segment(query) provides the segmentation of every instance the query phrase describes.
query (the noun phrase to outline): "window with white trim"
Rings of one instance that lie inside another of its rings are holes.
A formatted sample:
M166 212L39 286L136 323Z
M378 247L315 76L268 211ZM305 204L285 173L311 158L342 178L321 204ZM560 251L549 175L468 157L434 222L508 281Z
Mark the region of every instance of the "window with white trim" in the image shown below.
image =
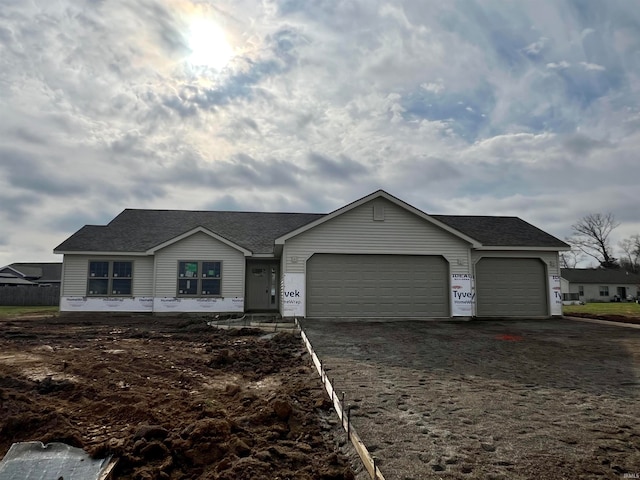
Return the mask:
M87 292L87 296L132 296L133 262L129 261L89 261Z
M609 287L607 286L599 286L599 295L602 297L608 297L609 295Z
M178 261L177 296L202 297L212 297L221 295L221 261L197 261Z
M573 293L575 292L569 293L565 293L562 293L562 300L565 301L579 301L579 293Z

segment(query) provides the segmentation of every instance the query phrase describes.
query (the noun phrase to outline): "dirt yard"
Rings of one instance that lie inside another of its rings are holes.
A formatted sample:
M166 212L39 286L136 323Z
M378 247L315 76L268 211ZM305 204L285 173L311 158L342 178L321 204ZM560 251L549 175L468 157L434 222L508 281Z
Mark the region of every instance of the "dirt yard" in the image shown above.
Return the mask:
M337 450L335 424L331 419L333 413L298 335L250 330L221 330L210 327L202 320L144 317L56 317L0 320L0 457L4 456L12 443L22 441L63 442L84 449L94 456L114 455L120 458L114 476L121 479L353 479L355 463Z
M439 322L419 321L378 322L365 319L346 321L308 319L301 323L337 391L345 391L345 402L352 406L352 423L377 461L386 480L451 479L514 480L607 479L640 478L640 329L597 324L572 320Z

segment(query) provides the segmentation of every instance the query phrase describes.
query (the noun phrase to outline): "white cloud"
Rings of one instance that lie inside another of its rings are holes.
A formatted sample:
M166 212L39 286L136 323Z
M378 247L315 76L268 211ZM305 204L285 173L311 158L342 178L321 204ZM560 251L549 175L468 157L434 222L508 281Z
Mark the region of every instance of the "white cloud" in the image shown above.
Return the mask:
M569 62L562 60L564 61L556 62L551 62L546 64L547 69L566 69L571 67L571 65Z
M527 54L535 56L541 54L545 47L548 40L546 37L542 37L537 41L530 44L524 47L523 51Z
M420 85L420 87L424 89L426 91L438 94L444 91L445 87L441 79L437 82L427 82Z
M586 70L593 71L605 71L606 69L604 66L592 63L584 62L580 62L580 65L584 67Z
M0 203L0 227L7 232L0 246L0 265L16 261L49 260L54 246L85 223L104 223L124 208L225 208L328 211L380 187L434 213L516 214L556 234L589 210L614 210L628 231L640 231L633 197L640 122L639 11L615 0L577 10L563 2L523 0L505 8L502 1L470 1L462 8L452 2L367 1L353 2L144 0L29 2L0 1ZM189 22L197 17L212 18L221 25L238 56L221 72L187 64Z

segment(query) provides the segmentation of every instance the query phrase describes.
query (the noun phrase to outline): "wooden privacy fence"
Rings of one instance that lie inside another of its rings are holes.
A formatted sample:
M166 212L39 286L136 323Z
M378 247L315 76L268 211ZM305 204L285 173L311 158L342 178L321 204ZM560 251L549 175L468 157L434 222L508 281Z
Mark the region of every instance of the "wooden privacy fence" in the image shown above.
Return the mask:
M43 287L19 286L0 286L0 306L55 306L59 305L60 299L60 286Z

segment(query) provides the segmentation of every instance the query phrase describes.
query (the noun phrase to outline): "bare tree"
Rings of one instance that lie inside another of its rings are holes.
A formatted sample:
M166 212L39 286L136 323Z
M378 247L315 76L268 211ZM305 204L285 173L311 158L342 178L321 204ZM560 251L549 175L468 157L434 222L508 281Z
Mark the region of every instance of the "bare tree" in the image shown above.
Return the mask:
M579 263L584 259L584 256L580 250L572 248L571 250L560 253L560 260L561 268L576 268Z
M640 273L640 234L636 234L619 242L619 246L624 254L623 258L620 259L620 263L621 267L630 272L635 273Z
M612 231L621 224L616 221L613 213L602 214L596 213L587 215L572 225L573 235L567 239L568 242L583 253L597 260L602 268L619 268L616 257L613 257L609 238Z

